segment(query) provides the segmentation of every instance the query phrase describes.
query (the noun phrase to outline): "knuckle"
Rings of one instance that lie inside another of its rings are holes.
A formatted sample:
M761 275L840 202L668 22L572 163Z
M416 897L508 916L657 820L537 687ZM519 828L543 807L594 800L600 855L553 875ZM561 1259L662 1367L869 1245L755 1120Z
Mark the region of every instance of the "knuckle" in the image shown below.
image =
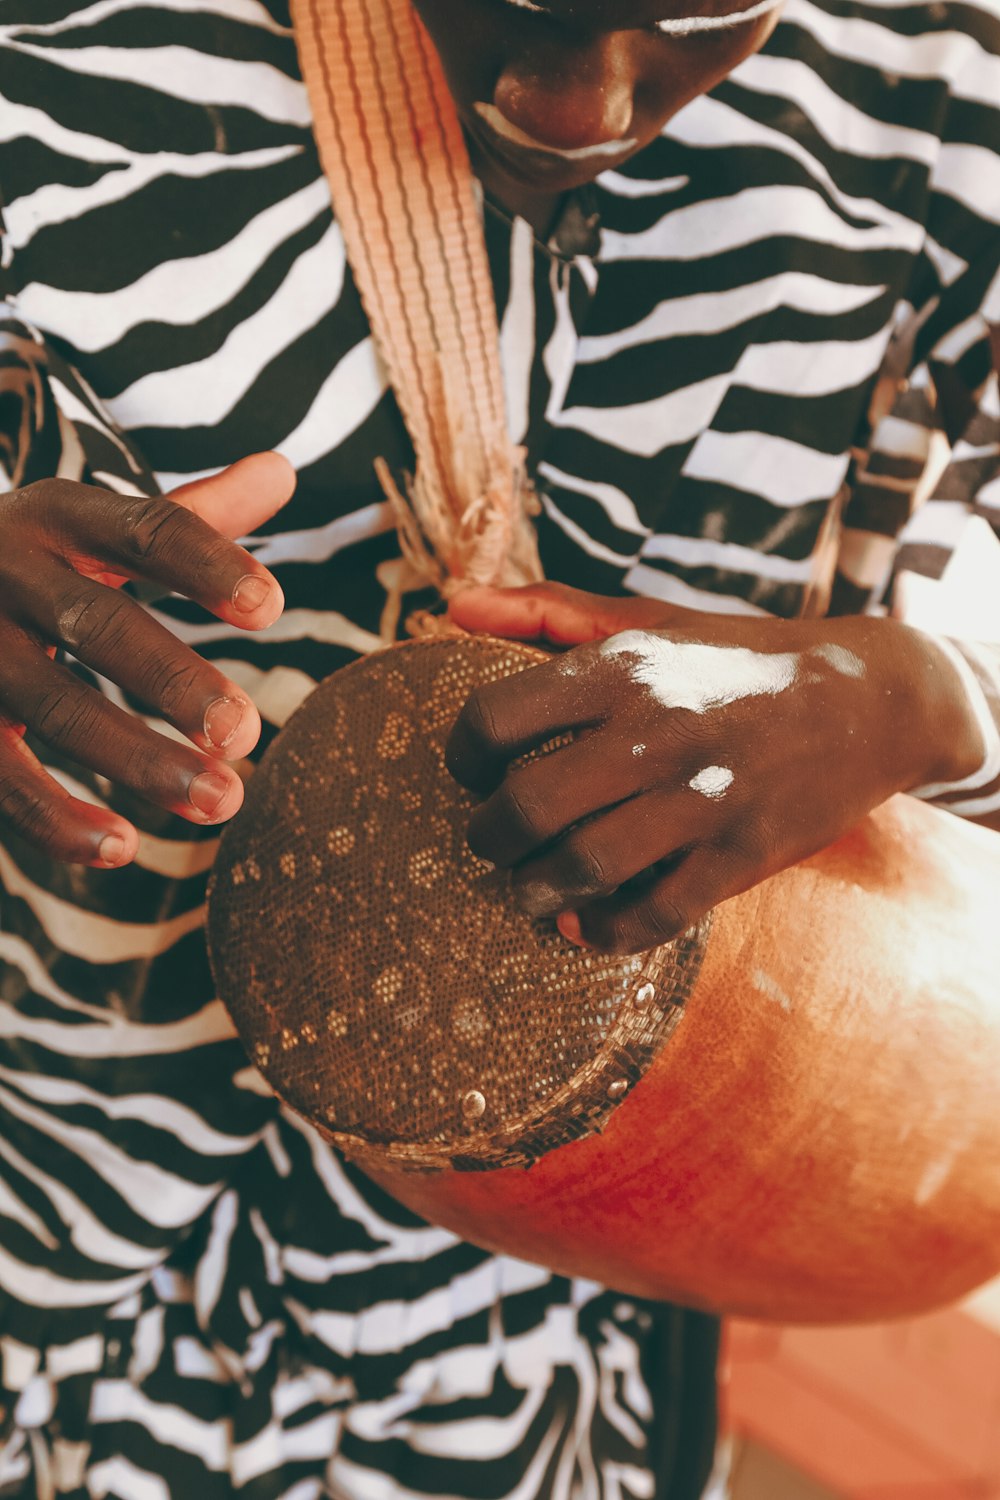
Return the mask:
M76 653L85 653L119 645L125 633L129 609L128 600L107 590L106 596L86 590L65 601L59 606L56 618L57 639Z
M686 930L691 924L691 918L666 893L656 893L650 898L643 916L641 936L651 944L670 941Z
M475 745L492 751L499 747L501 738L494 710L487 697L484 689L474 689L462 711L465 730Z
M149 701L170 719L190 718L191 701L197 696L199 703L204 695L199 690L201 666L197 661L179 660L171 658L155 665L147 676Z
M56 748L66 748L93 737L98 727L99 713L84 689L60 686L42 692L26 722L47 743Z
M164 769L169 756L168 742L163 742L167 754L161 754L143 739L137 739L124 746L120 768L116 777L122 784L146 796L157 797L164 788L167 778Z
M564 853L565 871L572 888L582 894L598 894L614 888L621 882L613 879L606 855L586 835L571 835L565 840Z
M0 822L35 846L47 852L57 852L61 843L61 831L57 808L32 792L24 783L13 777L0 779Z
M125 544L137 559L146 560L168 549L171 541L179 536L183 529L187 514L181 508L163 496L130 502L123 512L122 523Z
M537 801L523 779L509 778L500 794L500 819L518 833L533 839L546 836L548 830L544 810Z

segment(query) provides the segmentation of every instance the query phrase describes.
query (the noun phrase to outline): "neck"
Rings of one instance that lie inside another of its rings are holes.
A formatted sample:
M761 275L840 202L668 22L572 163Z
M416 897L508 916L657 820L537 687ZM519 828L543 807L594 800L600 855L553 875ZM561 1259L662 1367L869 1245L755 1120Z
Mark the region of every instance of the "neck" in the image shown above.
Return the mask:
M537 239L547 241L557 222L564 198L563 194L529 195L505 194L497 200L510 212L524 219L530 224Z

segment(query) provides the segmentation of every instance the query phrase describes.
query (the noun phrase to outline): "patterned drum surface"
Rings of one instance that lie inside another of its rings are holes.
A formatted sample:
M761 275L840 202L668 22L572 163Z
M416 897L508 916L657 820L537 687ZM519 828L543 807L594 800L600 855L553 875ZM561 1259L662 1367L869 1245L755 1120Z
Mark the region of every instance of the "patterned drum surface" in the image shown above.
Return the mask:
M546 659L535 647L483 638L436 637L390 648L345 667L321 684L276 738L249 785L245 808L225 833L209 893L209 943L215 980L250 1055L276 1092L355 1158L418 1169L528 1165L543 1152L597 1129L628 1093L675 1026L701 966L707 922L663 948L633 957L608 956L580 949L564 940L552 922L530 918L513 903L509 877L472 855L464 834L476 801L444 769L445 743L458 712L472 690ZM541 753L559 754L558 741Z

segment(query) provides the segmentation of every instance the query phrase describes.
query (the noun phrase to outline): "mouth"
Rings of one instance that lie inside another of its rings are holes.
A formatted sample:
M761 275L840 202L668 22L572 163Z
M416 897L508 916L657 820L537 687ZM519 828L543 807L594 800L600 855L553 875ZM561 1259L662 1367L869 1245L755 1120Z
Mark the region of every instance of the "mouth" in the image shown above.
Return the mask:
M478 144L518 178L528 182L566 176L590 176L622 160L637 148L638 142L635 138L626 138L574 149L562 150L539 143L504 118L493 105L475 101L473 105L474 119L467 123Z

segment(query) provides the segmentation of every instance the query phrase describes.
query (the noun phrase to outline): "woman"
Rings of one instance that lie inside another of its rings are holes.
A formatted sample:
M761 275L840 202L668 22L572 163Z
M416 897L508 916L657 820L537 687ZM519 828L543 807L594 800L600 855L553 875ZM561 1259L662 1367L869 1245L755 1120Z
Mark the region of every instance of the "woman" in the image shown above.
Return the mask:
M277 1106L238 1048L209 983L200 906L218 829L242 800L234 763L265 744L317 679L375 644L398 547L370 473L376 455L405 470L409 443L371 344L319 168L282 0L211 0L203 6L7 0L2 23L9 494L3 501L0 797L4 1032L0 1274L6 1407L0 1482L12 1495L499 1496L698 1496L712 1461L713 1320L635 1302L466 1245L412 1218ZM636 652L585 648L578 661L606 716L600 756L556 797L507 773L520 741L540 732L543 698L474 698L455 731L455 773L490 794L471 834L480 852L510 865L532 910L558 912L567 937L626 952L668 935L710 905L825 843L894 790L919 790L986 821L1000 808L997 666L983 649L946 647L866 610L886 598L893 567L918 565L988 491L998 466L995 348L1000 254L1000 25L989 6L644 1L425 0L420 13L438 45L482 185L512 429L542 494L539 536L546 578L589 593L469 594L455 610L467 625L576 642L641 623L660 652L708 644L724 676L712 703L665 704L635 673ZM936 430L951 439L953 458L907 552L899 540ZM683 846L692 852L638 902L615 895L623 880ZM183 596L145 612L106 586L126 572ZM775 689L749 690L740 665L809 657ZM594 819L585 848L563 836L583 813L636 807ZM21 724L58 780L48 782L23 747ZM44 655L51 643L78 658L74 678Z

